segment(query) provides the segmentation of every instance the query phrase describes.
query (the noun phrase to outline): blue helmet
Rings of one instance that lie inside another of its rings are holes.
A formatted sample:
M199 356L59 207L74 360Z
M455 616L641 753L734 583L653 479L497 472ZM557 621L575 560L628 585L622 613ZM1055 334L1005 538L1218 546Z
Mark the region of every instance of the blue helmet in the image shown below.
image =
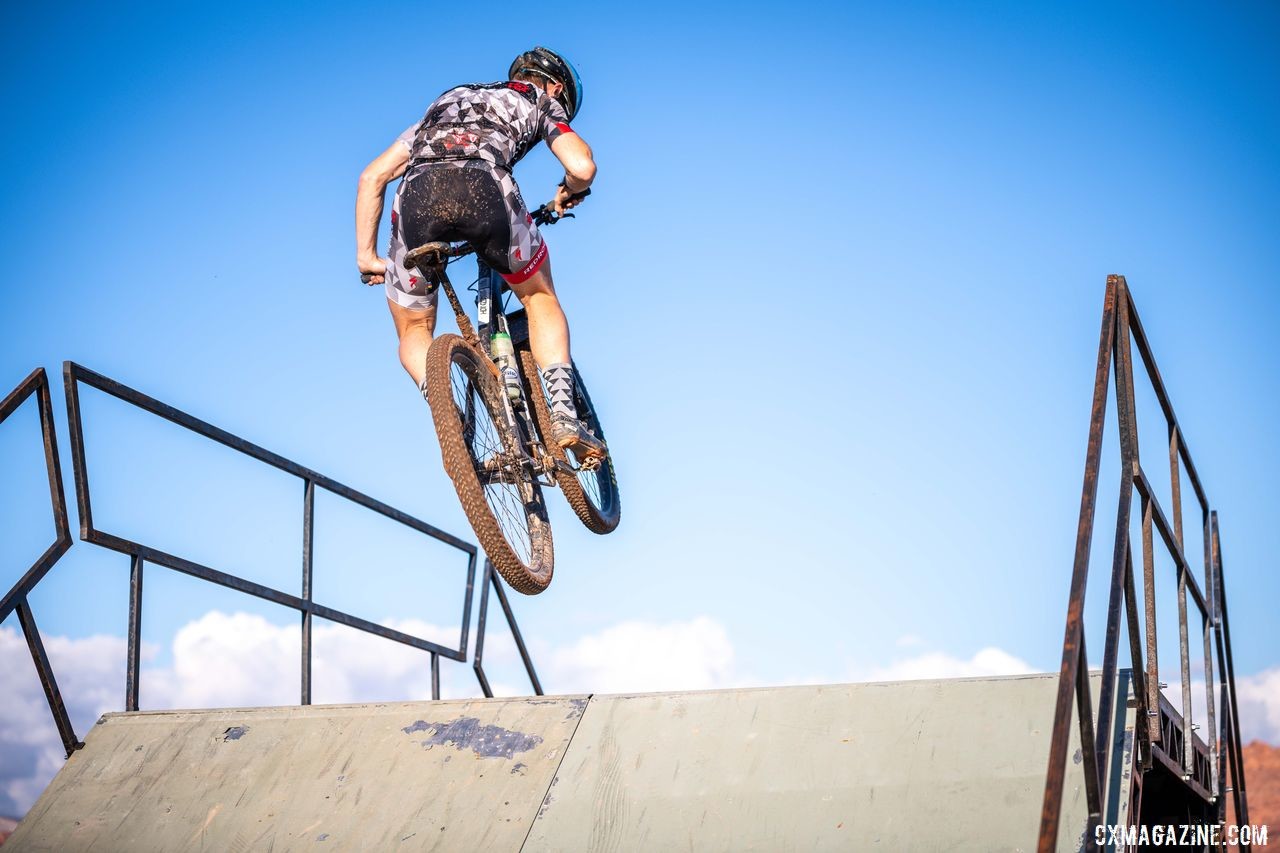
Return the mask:
M558 100L564 108L570 121L574 119L581 108L583 93L583 86L580 76L572 64L560 54L545 47L539 46L518 56L509 67L508 78L514 78L519 72L531 72L555 82L562 83L563 89Z

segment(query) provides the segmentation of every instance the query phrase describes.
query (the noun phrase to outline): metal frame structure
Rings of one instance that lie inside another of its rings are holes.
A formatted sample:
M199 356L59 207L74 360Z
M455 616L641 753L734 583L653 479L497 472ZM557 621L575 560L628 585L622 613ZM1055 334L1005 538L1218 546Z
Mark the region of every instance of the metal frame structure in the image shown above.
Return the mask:
M302 644L300 704L311 704L312 623L315 616L429 652L433 700L440 698L440 658L466 661L478 548L472 544L349 487L75 363L65 361L63 371L81 540L130 556L130 577L125 697L125 710L138 711L144 569L150 563L299 611L301 618ZM300 596L232 575L94 527L79 391L84 384L303 480L303 517ZM315 602L312 593L315 499L318 487L453 547L467 555L467 575L459 640L456 649L390 628ZM72 545L59 458L50 388L45 370L39 367L0 403L0 424L34 394L38 402L48 480L57 538L0 600L0 621L16 610L67 755L83 746L76 736L26 598ZM532 686L539 696L543 692L510 604L491 564L485 559L484 583L493 585L521 655ZM482 666L489 589L482 591L476 641L475 673L485 696L493 696Z
M1056 848L1073 711L1078 718L1089 819L1084 843L1098 850L1095 828L1102 822L1106 778L1099 771L1111 766L1112 727L1117 703L1128 700L1117 688L1121 618L1128 635L1138 717L1131 821L1140 822L1144 776L1154 768L1177 780L1221 822L1225 819L1226 792L1232 793L1237 823L1247 823L1248 815L1217 515L1208 502L1124 277L1115 274L1107 279L1079 521L1038 846L1042 853ZM1111 569L1100 693L1096 713L1091 699L1083 617L1095 517L1108 392L1113 369L1121 461L1120 492ZM1156 635L1154 532L1158 534L1176 568L1181 676L1181 708L1175 708L1160 691ZM1139 456L1132 347L1135 345L1167 424L1172 520L1161 506ZM1191 648L1188 595L1199 610L1203 646L1208 743L1199 736L1192 717ZM1199 504L1204 540L1204 587L1197 580L1184 551L1181 480L1184 469ZM1135 490L1139 499L1142 532L1143 624L1139 625L1131 526ZM1224 787L1228 760L1233 787ZM1215 651L1218 698L1215 704Z
M482 590L478 618L476 648L473 666L477 679L486 698L493 698L493 693L487 677L483 669L483 654L490 586L496 594L521 657L526 671L536 695L544 695L544 691L538 678L529 653L512 611L508 598L496 571L493 565L486 558L482 581Z
M301 615L302 646L300 704L311 704L312 618L319 617L430 653L432 697L439 699L439 657L465 662L477 550L476 546L349 487L73 362L63 363L73 471L75 480L82 540L131 557L126 683L126 711L138 710L144 567L149 562L298 611ZM94 526L80 402L80 384L91 387L303 480L303 519L301 565L301 595L293 595L98 529ZM312 595L313 538L315 492L319 487L466 553L468 561L466 588L458 647L452 648L314 602Z
M0 425L34 394L37 400L50 497L56 532L55 540L0 600L0 622L16 611L59 734L68 756L83 745L76 736L49 661L27 598L30 593L72 544L66 507L49 384L45 369L37 368L0 403Z

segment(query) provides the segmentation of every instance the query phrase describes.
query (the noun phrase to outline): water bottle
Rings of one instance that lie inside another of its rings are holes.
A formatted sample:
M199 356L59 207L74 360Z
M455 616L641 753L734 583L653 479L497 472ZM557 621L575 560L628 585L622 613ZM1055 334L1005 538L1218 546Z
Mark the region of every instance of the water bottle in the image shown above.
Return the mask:
M522 391L519 373L516 367L516 358L513 345L508 333L498 332L491 337L491 350L499 367L504 387L508 398L512 400L519 400L522 395Z

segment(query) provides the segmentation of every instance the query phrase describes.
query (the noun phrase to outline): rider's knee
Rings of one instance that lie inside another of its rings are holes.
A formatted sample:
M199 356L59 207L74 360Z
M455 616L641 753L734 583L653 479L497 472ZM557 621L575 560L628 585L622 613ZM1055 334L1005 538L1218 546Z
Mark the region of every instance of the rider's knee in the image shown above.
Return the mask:
M436 317L436 306L432 304L423 309L412 309L389 302L398 336L403 339L410 330L420 333L424 332L429 336L433 334Z
M530 298L539 295L556 299L556 295L553 281L548 263L544 263L534 275L519 284L508 285L526 307Z

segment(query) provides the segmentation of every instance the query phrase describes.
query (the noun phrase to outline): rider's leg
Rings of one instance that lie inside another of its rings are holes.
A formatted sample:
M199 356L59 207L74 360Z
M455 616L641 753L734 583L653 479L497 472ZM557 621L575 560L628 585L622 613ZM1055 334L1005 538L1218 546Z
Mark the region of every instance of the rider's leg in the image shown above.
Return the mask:
M422 310L409 309L388 300L389 306L399 339L399 357L402 365L412 378L417 386L421 389L425 378L425 360L433 335L436 319L436 303L430 303Z
M531 350L538 365L545 368L550 365L571 363L569 330L567 319L556 295L548 258L531 277L520 283L508 285L525 307L528 320Z
M603 443L588 431L581 422L573 400L574 378L570 352L568 323L555 292L549 260L545 260L532 276L520 283L508 283L511 289L524 305L529 326L530 346L536 362L542 370L549 394L552 414L552 438L560 447L571 449L581 458L587 457L602 458L607 452Z

